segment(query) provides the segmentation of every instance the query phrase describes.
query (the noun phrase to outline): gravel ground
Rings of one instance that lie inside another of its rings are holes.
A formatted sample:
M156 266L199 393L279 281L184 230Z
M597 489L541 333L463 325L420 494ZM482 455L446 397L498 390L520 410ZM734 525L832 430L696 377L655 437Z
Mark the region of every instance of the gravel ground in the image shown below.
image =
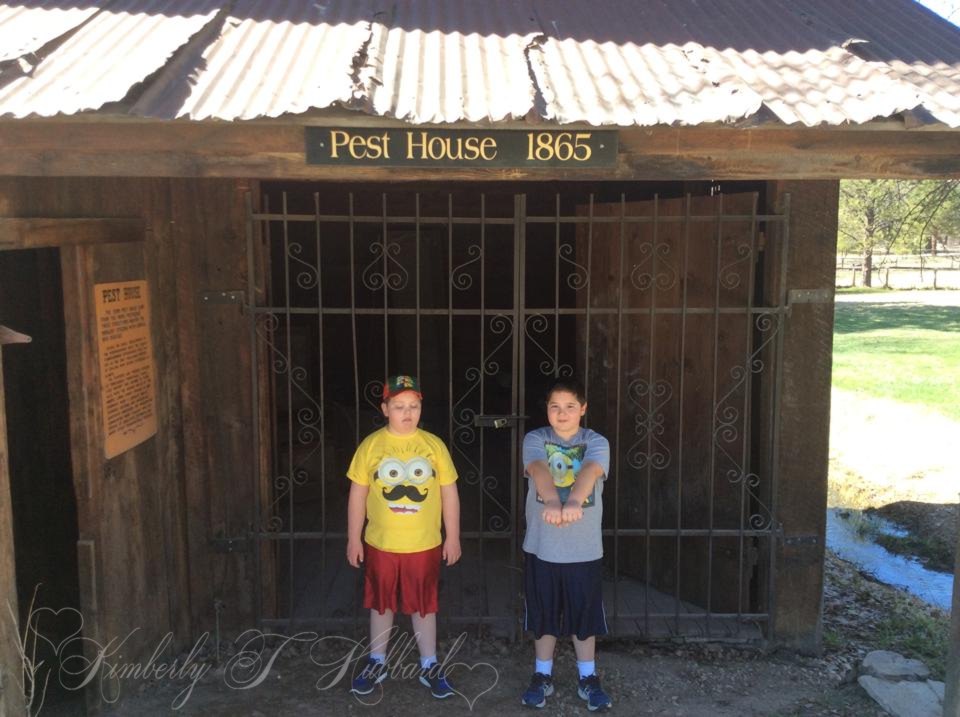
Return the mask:
M823 656L813 657L713 644L646 645L628 641L602 641L597 660L605 687L614 698L614 713L671 717L747 717L757 715L820 717L870 717L883 714L855 683L855 666L874 645L874 626L899 592L862 577L855 568L827 552L824 604L824 632L831 635ZM269 717L276 715L398 715L428 717L451 714L504 715L532 714L518 703L532 667L532 645L471 637L460 645L450 678L461 693L441 702L432 699L416 681L399 675L363 703L347 692L348 674L335 683L326 664L337 663L347 652L345 645L292 645L274 653L263 653L259 674L263 679L243 690L237 680L236 657L226 657L218 667L208 655L200 658L207 671L187 700L183 699L188 680L126 680L121 686L122 701L104 715L159 715L166 714ZM549 715L589 714L574 690L575 659L570 645L560 645L555 665L556 693L549 701ZM442 646L441 655L453 649L449 637ZM176 712L171 706L184 702Z

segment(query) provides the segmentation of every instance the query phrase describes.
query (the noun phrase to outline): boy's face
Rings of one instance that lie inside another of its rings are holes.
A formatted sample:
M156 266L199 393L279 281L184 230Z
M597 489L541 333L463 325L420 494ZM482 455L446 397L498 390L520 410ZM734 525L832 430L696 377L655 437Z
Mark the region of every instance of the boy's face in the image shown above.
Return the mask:
M388 428L391 433L398 435L410 435L417 429L421 413L421 400L414 391L405 391L394 396L381 404L383 415L388 419Z
M565 438L571 437L579 430L581 417L586 413L587 403L580 403L575 394L567 391L554 391L550 396L547 402L547 415L549 423L558 436Z

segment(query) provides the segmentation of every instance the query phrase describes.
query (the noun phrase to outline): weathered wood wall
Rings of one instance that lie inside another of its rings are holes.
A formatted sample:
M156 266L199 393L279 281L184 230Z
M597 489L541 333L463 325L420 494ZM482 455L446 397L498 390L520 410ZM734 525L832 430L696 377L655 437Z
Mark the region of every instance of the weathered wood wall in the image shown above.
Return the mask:
M79 244L67 224L63 230L46 228L45 244L60 246L64 289L72 452L80 530L78 549L82 603L89 637L103 641L140 629L127 644L131 654L154 646L170 630L179 648L215 626L214 600L223 602L222 627L227 629L252 625L251 560L247 554L217 554L210 542L216 537L245 535L252 521L249 326L238 305L212 305L202 299L205 292L244 289L246 264L245 184L230 180L20 179L0 179L0 218L45 218L122 217L142 220L141 236L118 236L115 231L94 232ZM148 280L155 357L158 419L158 434L114 459L104 459L93 293L95 283L141 279Z
M3 342L0 336L0 717L23 715L25 711L21 669L22 665L17 647L18 631L10 616L18 614L18 601L14 557L13 524L9 479L6 436L7 430L3 373Z
M774 560L773 637L782 645L807 652L817 652L821 645L821 615L825 537L834 306L833 302L839 183L835 181L786 181L770 183L767 193L771 207L780 207L789 194L789 239L784 285L776 280L765 285L768 301L785 292L790 308L783 330L783 357L777 441L766 446L773 449L779 475L773 498L783 531ZM807 301L798 301L794 290L813 290L821 293L805 295ZM767 261L778 265L784 255L772 251ZM777 277L780 272L770 271L770 276Z

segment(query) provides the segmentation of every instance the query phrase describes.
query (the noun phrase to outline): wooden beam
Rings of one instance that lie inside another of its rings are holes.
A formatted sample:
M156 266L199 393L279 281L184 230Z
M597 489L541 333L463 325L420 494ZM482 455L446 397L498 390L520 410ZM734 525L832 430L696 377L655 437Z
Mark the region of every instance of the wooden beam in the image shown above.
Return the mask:
M0 249L29 249L75 245L124 242L143 240L144 235L144 224L141 219L115 218L0 218Z
M262 122L212 122L0 120L0 176L102 176L270 178L343 181L518 180L663 180L893 178L960 178L960 131L926 129L673 127L629 128L620 130L620 151L615 168L523 169L356 167L306 165L304 127L318 121ZM342 120L338 126L369 126L369 122Z
M7 444L7 431L2 360L2 349L0 349L0 715L17 715L26 714L24 694L21 684L22 678L22 664L16 642L23 633L19 626L19 613L14 548L13 519Z

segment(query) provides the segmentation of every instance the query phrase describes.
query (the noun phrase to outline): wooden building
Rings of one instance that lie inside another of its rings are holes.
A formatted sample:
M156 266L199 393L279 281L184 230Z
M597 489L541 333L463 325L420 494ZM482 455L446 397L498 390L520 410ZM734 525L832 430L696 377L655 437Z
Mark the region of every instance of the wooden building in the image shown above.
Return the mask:
M764 641L815 652L820 644L838 179L842 177L956 177L960 172L960 31L908 0L882 0L837 9L825 0L766 2L577 5L571 2L401 3L382 13L375 3L125 2L0 2L0 323L34 340L2 349L8 454L0 453L0 529L15 535L0 544L2 591L26 624L37 584L36 606L77 608L85 635L101 643L138 629L127 651L150 650L170 631L174 652L208 631L230 636L246 628L346 630L358 627L357 573L344 564L346 465L358 439L378 425L377 383L389 372L417 373L425 386L424 424L447 440L460 473L464 560L444 571L441 615L448 628L517 634L524 484L517 446L525 430L543 421L542 392L554 375L577 375L587 382L589 425L611 438L613 465L605 493L607 608L614 633L650 639ZM1 652L5 704L11 705L15 656ZM67 618L47 629L70 635Z

